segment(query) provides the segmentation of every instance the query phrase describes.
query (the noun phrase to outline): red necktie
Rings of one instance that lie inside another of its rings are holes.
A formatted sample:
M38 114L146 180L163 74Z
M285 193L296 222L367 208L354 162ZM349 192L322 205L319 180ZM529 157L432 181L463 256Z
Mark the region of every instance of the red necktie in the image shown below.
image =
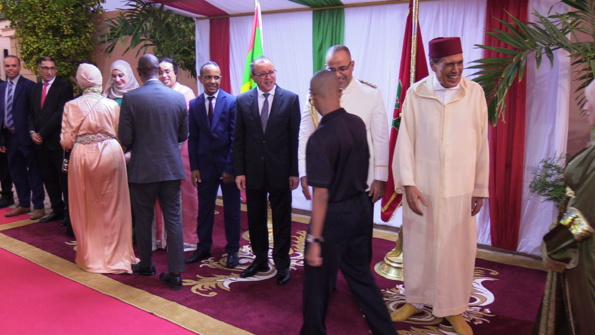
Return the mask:
M214 115L213 109L213 105L212 101L214 97L212 96L208 97L207 98L209 102L208 111L209 126L210 124L211 126L213 119L213 113Z
M41 108L43 108L47 93L47 88L49 84L48 82L44 82L42 90L41 104Z

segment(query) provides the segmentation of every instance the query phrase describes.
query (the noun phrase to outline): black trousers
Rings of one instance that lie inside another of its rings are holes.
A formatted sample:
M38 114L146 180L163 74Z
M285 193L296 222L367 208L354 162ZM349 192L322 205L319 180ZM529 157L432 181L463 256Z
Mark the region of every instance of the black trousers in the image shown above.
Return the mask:
M13 183L9 170L9 165L7 157L7 153L0 153L0 183L2 199L13 199L12 183Z
M268 259L269 240L267 224L267 194L271 207L272 215L274 248L273 246L273 260L278 270L284 270L289 268L290 264L290 259L289 254L291 239L291 207L292 197L290 189L282 190L276 190L265 188L259 189L246 189L249 231L251 244L252 249L256 257L255 262L262 263L266 263Z
M169 272L179 273L185 270L183 247L182 227L180 197L180 180L167 181L150 183L129 183L131 199L132 211L135 221L135 232L136 240L140 255L140 267L147 269L152 265L152 222L154 215L156 199L158 200L162 210L167 237L168 268Z
M44 143L42 146L36 148L42 177L47 193L50 199L52 210L57 213L65 213L68 202L68 194L67 175L61 171L63 158L63 149L50 149Z
M366 195L362 194L347 200L329 204L327 212L322 236L326 240L321 245L322 266L316 268L305 264L305 277L303 291L303 314L304 322L301 329L301 334L306 335L326 334L325 320L329 302L334 289L338 270L342 272L359 307L364 315L372 334L397 334L379 289L371 272L370 268L372 233L372 224L370 220L372 209L371 203Z

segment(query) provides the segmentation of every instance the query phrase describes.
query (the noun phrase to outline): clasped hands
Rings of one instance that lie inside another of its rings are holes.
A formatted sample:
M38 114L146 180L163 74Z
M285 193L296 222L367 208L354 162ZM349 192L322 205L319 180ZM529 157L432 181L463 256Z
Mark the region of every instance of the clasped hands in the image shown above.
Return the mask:
M424 206L428 206L428 202L423 195L416 186L405 186L405 195L407 203L410 209L415 213L421 216L424 214L421 206L419 202L421 202ZM483 205L483 198L479 197L472 197L471 202L471 216L475 216L479 212Z

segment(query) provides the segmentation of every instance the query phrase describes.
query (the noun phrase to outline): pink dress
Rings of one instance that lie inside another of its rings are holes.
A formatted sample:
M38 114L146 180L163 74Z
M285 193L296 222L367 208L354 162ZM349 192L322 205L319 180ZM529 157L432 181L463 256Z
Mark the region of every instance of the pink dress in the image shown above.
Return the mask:
M84 270L95 273L132 273L130 265L139 262L134 254L132 244L132 229L131 210L126 165L122 148L116 139L120 110L116 102L94 93L88 93L65 104L62 124L61 145L66 150L72 150L69 163L68 180L70 218L77 241L76 264Z
M198 199L197 188L193 186L190 178L191 175L187 140L181 146L180 151L185 172L186 178L181 181L181 198L182 224L184 247L184 251L192 251L196 249L198 241L197 233L198 203ZM166 232L164 228L162 213L158 201L156 205L155 226L154 248L166 248ZM194 93L190 88L179 83L177 83L171 88L185 96L187 107L189 106L189 102L196 97Z

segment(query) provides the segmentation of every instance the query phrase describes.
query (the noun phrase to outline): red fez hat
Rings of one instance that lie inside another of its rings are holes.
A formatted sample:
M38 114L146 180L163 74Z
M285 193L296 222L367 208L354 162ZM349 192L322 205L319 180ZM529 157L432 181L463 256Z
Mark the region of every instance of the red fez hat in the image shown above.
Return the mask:
M461 42L459 37L441 37L433 39L429 42L429 58L439 58L458 54L462 54L462 49Z

